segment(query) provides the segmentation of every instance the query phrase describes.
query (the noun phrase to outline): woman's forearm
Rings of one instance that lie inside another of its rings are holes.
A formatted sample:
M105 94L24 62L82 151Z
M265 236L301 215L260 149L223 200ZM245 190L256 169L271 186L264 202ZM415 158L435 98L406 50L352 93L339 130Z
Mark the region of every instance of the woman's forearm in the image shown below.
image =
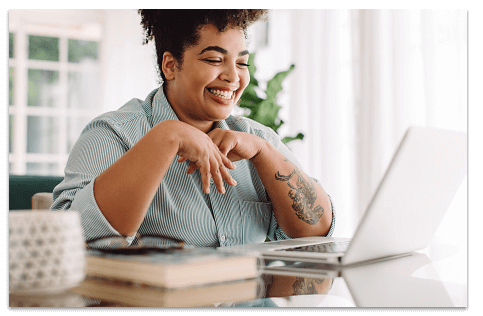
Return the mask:
M288 160L268 142L264 142L262 149L257 156L251 159L268 194L271 200L276 219L279 225L285 233L291 237L320 236L325 236L329 231L332 221L332 211L329 198L324 190L313 180Z

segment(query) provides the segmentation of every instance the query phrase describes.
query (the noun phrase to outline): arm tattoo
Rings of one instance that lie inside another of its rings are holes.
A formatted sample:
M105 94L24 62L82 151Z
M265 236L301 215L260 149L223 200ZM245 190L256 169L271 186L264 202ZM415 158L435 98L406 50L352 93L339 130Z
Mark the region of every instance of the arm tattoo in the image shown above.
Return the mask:
M294 281L293 288L294 292L293 295L319 294L318 293L318 291L316 287L316 284L320 284L319 285L323 283L324 279L320 279L308 278L297 277L295 283Z
M281 175L278 171L275 175L275 179L281 181L286 181L291 190L289 191L288 195L293 201L292 207L295 211L298 218L311 225L315 225L317 223L324 213L323 207L319 205L315 205L317 197L317 194L315 186L312 180L307 181L300 172L296 166L294 171L288 175ZM295 174L298 177L295 185L289 182Z

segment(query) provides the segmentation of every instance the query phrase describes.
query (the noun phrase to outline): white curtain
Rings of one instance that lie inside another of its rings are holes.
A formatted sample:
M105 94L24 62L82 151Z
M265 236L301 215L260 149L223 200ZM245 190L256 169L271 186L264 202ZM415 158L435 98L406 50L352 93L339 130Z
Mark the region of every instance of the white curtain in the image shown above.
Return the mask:
M257 49L257 65L260 77L269 77L277 71L284 70L292 63L297 67L285 83L285 91L280 99L283 109L280 114L287 123L281 128L280 134L293 134L300 131L305 134L305 140L292 142L290 146L308 173L320 180L335 202L338 223L335 235L351 236L388 164L396 147L409 125L424 125L466 131L467 127L467 58L467 11L387 10L273 10L270 17L268 47Z

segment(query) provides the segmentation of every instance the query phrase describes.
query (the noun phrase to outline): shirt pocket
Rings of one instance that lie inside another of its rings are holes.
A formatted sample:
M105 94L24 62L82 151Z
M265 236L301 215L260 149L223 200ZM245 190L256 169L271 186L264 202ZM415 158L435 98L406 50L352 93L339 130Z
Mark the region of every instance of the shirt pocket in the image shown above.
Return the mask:
M239 205L240 215L242 220L243 234L243 243L261 243L265 241L268 233L272 211L272 204L265 202L238 201Z

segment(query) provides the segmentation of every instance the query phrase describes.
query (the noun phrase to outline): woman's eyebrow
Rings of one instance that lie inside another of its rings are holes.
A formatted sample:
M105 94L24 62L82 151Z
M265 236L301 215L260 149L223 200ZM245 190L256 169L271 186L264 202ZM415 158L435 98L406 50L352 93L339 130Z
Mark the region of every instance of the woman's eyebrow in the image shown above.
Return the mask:
M214 51L219 52L226 55L228 54L228 51L225 49L221 47L217 46L209 46L205 48L198 54L201 55L207 51ZM243 56L249 54L248 50L244 50L239 53L238 56Z
M240 57L246 55L250 54L249 53L249 51L247 50L243 50L245 51L241 51L238 55Z

